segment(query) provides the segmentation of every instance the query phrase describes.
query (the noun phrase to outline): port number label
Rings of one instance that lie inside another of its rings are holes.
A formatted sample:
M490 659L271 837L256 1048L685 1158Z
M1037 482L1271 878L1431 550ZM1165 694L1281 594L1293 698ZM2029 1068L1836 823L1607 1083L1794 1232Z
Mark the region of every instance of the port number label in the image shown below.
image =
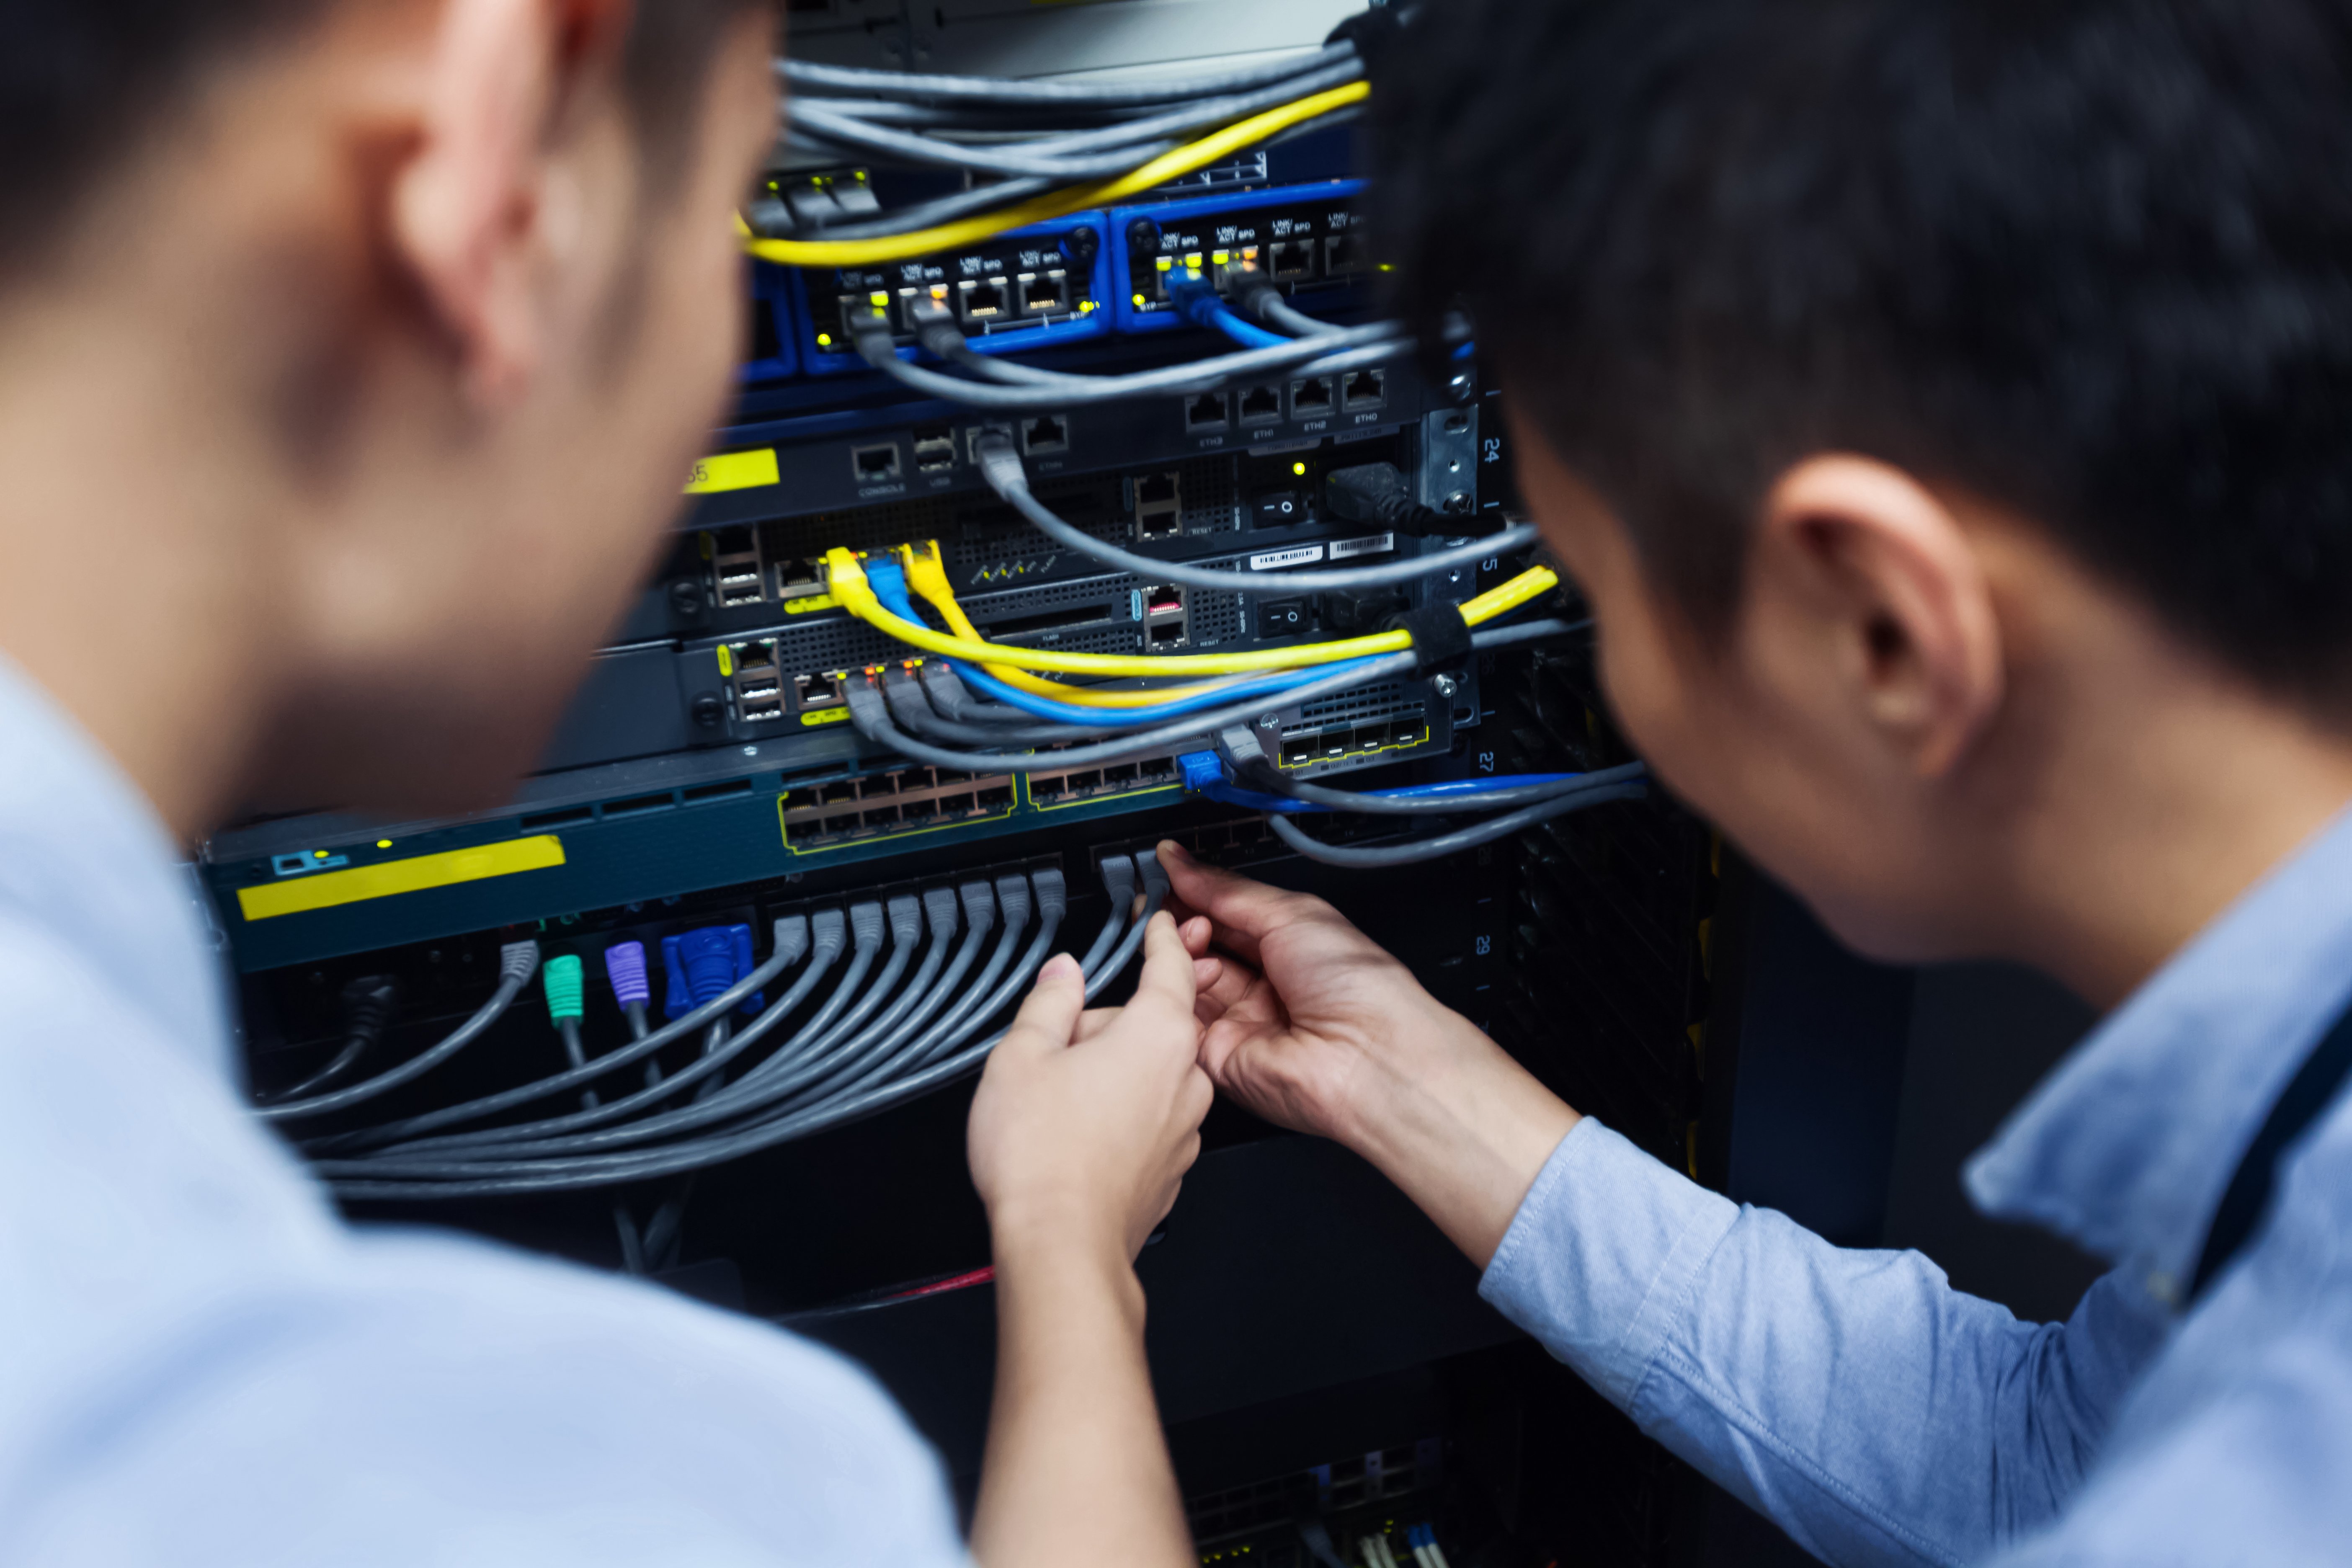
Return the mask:
M1484 450L1483 461L1491 464L1501 462L1503 441L1497 437L1489 437L1483 440L1482 444Z
M1475 954L1482 956L1489 955L1492 951L1492 936L1482 934L1475 937Z

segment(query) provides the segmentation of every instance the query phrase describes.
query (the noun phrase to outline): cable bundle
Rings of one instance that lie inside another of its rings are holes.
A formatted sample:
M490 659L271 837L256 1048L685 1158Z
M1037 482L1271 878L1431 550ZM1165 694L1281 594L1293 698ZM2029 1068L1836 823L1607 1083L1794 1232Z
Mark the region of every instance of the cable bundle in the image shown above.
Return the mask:
M982 1032L1017 1000L1055 948L1067 908L1061 873L1046 869L778 919L768 960L688 967L679 1012L659 1029L646 1026L650 992L638 943L618 942L604 956L634 1040L592 1059L579 1043L581 964L572 957L550 988L551 1011L572 1064L565 1070L439 1110L305 1142L317 1171L346 1199L452 1199L579 1190L683 1175L881 1111L976 1069L1003 1035ZM1097 868L1112 910L1081 960L1090 999L1123 973L1140 948L1144 924L1167 894L1165 877L1150 854L1106 858ZM456 1034L404 1065L408 1079L422 1075L496 1022L521 987L502 979L498 995ZM702 1054L666 1078L653 1065L656 1052L698 1039ZM495 1120L553 1100L580 1107L519 1121ZM508 974L538 963L535 943L512 945ZM620 1094L615 1073L644 1063L645 1087ZM625 1252L635 1249L631 1221L619 1212ZM658 1215L641 1247L656 1252ZM780 984L783 992L761 1007L763 989Z

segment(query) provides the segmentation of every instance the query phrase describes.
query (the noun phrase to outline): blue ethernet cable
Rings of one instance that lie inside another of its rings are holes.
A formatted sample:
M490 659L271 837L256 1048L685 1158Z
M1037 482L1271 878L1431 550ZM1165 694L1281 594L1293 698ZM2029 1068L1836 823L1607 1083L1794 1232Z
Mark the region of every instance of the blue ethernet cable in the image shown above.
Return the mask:
M967 685L994 700L1038 718L1095 729L1142 726L1175 719L1244 699L1286 691L1368 661L1356 660L1275 674L1150 707L1102 709L1068 704L1013 687L987 672L956 661L944 660ZM905 620L921 622L910 598L902 568L894 563L868 563L867 584L884 607Z
M1213 800L1254 810L1292 815L1329 812L1345 808L1251 790L1225 779L1220 756L1213 750L1185 753L1177 759L1185 789ZM1571 784L1587 776L1579 773L1500 775L1432 783L1363 792L1374 798L1431 800L1433 815L1451 805L1474 810L1481 805L1479 796L1507 790Z

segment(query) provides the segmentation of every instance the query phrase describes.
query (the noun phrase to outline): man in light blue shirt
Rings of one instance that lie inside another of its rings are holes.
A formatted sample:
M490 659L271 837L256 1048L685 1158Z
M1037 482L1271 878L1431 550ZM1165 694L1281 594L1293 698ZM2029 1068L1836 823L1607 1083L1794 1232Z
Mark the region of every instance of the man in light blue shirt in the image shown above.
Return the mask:
M938 1463L868 1378L825 1351L636 1284L443 1235L357 1234L241 1099L218 962L180 864L193 843L239 807L352 802L433 810L488 804L532 760L591 650L642 581L729 386L744 322L735 206L775 136L775 5L754 0L0 0L0 1564L858 1564L906 1568L968 1561ZM1181 1565L1190 1555L1144 1364L1135 1251L1171 1203L1212 1092L1196 1061L1190 963L1166 919L1153 922L1136 1003L1087 1016L1075 963L1053 959L982 1080L971 1127L971 1168L992 1222L1002 1329L999 1393L970 1550L983 1563Z
M1344 1141L1397 1181L1485 1268L1484 1293L1662 1441L1837 1564L2312 1564L2352 1562L2352 13L2341 0L1987 5L1951 0L1461 1L1428 10L1375 72L1388 256L1425 331L1465 303L1500 368L1524 499L1595 613L1600 676L1617 721L1659 776L1865 952L1900 962L1989 953L2039 964L2111 1013L1966 1172L1979 1206L2066 1235L2116 1263L2065 1324L2021 1324L1914 1256L1845 1250L1701 1188L1559 1100L1323 905L1200 867L1162 847L1200 963L1204 1059L1222 1088L1272 1118Z

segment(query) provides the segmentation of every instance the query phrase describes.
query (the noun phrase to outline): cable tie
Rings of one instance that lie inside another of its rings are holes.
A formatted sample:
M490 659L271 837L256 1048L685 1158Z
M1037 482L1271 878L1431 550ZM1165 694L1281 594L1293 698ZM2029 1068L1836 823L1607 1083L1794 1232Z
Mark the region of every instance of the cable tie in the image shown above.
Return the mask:
M1394 620L1412 636L1413 647L1418 657L1416 673L1425 676L1465 668L1474 651L1472 629L1461 616L1458 604L1441 603L1407 612Z

